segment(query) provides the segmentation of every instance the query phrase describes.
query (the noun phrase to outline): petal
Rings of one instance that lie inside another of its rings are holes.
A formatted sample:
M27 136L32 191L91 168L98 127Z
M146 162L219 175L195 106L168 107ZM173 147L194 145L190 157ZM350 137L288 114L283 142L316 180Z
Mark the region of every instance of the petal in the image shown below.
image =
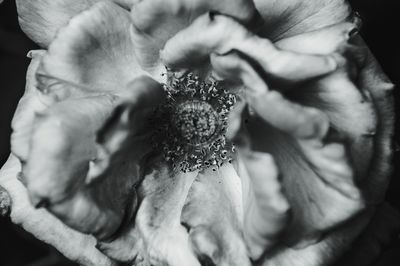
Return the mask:
M0 171L0 185L6 189L12 200L11 213L10 215L12 222L21 226L27 231L31 233L40 240L53 246L69 259L83 265L93 265L106 266L115 265L114 263L95 248L96 240L91 236L85 235L71 229L44 209L35 209L30 203L28 197L28 193L25 187L18 181L17 177L21 170L21 166L17 159L12 154Z
M201 14L211 11L228 15L237 19L244 24L248 24L260 18L256 10L252 1L246 0L208 0L204 1L200 0L148 0L144 1L139 1L132 9L131 14L134 26L132 31L135 39L140 45L136 47L136 53L143 67L150 70L159 64L159 51L164 45L166 41L188 25Z
M380 202L383 200L390 179L388 178L391 174L393 165L391 159L393 155L393 148L394 116L395 118L393 93L394 85L386 76L369 49L367 49L367 57L365 67L361 71L360 76L359 85L365 92L369 92L373 100L376 110L377 118L378 122L375 135L374 148L376 156L372 157L371 166L369 170L369 177L362 181L366 197L371 203ZM365 44L361 39L360 43L365 46Z
M220 15L214 16L210 16L206 14L200 17L189 27L179 33L167 42L161 54L163 60L167 66L173 69L188 68L194 67L196 64L202 64L209 58L210 54L224 55L234 51L237 51L255 62L268 76L279 80L295 82L302 81L329 73L335 70L338 64L337 59L332 56L324 56L295 53L277 49L269 40L260 38L250 32L240 24L229 18ZM301 67L305 65L309 66L307 68ZM196 34L199 32L203 32L203 34Z
M26 164L23 169L31 201L36 205L44 204L47 208L64 222L79 231L92 234L101 240L109 240L115 236L127 220L131 219L136 209L136 194L134 187L140 180L140 162L148 151L149 142L144 133L143 126L147 118L137 110L146 109L150 105L158 103L154 90L162 91L161 85L146 77L132 83L126 92L127 96L134 108L128 109L129 114L116 112L110 120L116 123L109 122L103 127L117 103L117 97L112 95L104 95L65 100L54 105L38 116L31 140L29 156ZM96 134L101 128L101 135L96 141Z
M388 79L361 38L354 34L355 28L348 23L342 23L309 33L291 37L278 42L276 46L294 51L309 53L313 51L321 54L330 53L347 42L351 36L349 43L353 43L352 52L360 53L364 61L356 79L345 72L340 72L322 79L305 89L300 89L301 93L290 96L295 100L307 105L315 106L326 112L335 128L348 138L351 153L359 184L363 189L364 194L367 200L372 203L381 201L388 184L388 178L391 167L388 162L392 152L391 146L393 127L393 99L391 93L394 86Z
M48 198L52 201L57 202L62 200L69 196L70 190L74 190L84 183L85 174L90 160L96 157L95 137L96 132L108 117L115 104L116 98L111 96L93 97L83 98L76 100L67 100L54 105L43 112L36 115L34 126L30 141L30 148L27 163L23 170L28 182L28 188L33 202L37 203L44 198Z
M101 2L96 4L88 10L74 17L67 26L60 31L56 38L49 47L48 51L43 58L39 73L46 76L50 76L56 79L71 82L79 85L88 87L95 91L117 91L123 88L136 77L144 73L137 64L134 52L134 43L130 37L129 30L131 24L129 12L115 4L108 2ZM50 90L52 83L45 80L41 90Z
M327 0L313 1L313 2L297 0L293 1L281 1L278 3L274 1L254 0L256 8L266 23L259 29L258 34L275 40L303 33L308 32L347 20L351 13L351 9L347 1L337 1Z
M49 103L48 99L37 90L37 81L35 75L44 51L42 50L38 50L36 51L32 51L27 55L32 58L32 60L28 69L27 73L25 93L19 102L12 121L12 126L13 132L11 136L11 143L12 153L22 161L26 161L28 155L30 135L31 135L35 113L45 110L48 107Z
M139 188L139 196L141 203L136 218L136 225L143 238L149 259L149 264L154 265L163 265L180 266L180 265L201 266L190 247L189 234L182 225L180 219L182 210L190 188L198 173L194 172L184 173L178 170L174 170L167 166L159 163L160 158L154 158L155 161L151 160L147 163L146 175L142 183Z
M250 255L253 260L259 259L264 252L270 250L273 246L277 244L279 237L288 224L289 218L289 204L283 192L283 187L278 177L278 169L271 155L264 153L253 151L247 151L242 148L239 152L238 171L242 181L243 186L245 207L244 224L244 235L249 249Z
M353 250L354 246L354 241L366 227L374 212L374 210L369 210L347 221L342 225L326 233L320 241L311 245L297 249L284 246L282 246L274 252L265 256L262 265L266 266L279 265L313 266L326 265L335 265L335 263L346 251Z
M59 29L67 25L70 19L81 12L87 9L100 0L78 0L80 1L72 0L18 0L16 1L20 25L24 32L34 41L42 47L47 47L55 37ZM131 0L111 0L121 5L128 9L133 4Z
M215 171L208 169L198 175L190 189L182 214L181 220L188 228L192 245L197 255L206 262L207 259L212 261L213 265L251 265L250 261L248 257L245 243L241 231L243 216L241 185L239 177L231 164L226 164Z
M287 241L292 244L309 237L314 242L317 238L319 233L334 227L358 213L364 206L360 191L355 185L354 174L347 154L342 143L334 142L331 136L327 135L330 123L329 117L317 109L297 104L286 99L278 91L270 91L264 80L260 76L260 69L255 70L250 50L250 58L233 52L212 56L211 61L215 71L224 78L240 80L247 88L245 96L251 107L261 119L252 118L248 128L250 133L251 145L254 149L272 154L283 174L283 185L287 193L294 217L288 233ZM318 76L319 71L311 68L304 72L304 77L309 78L314 75ZM288 80L292 79L298 82L301 75L287 75ZM294 64L294 68L289 71L295 73L295 67L299 68L298 73L302 73L304 67ZM285 73L282 67L278 67L275 73ZM268 67L263 67L266 73L268 73ZM347 76L343 76L341 80L346 80ZM279 62L279 55L275 59ZM287 61L281 65L288 65ZM330 75L335 75L338 71ZM348 84L352 84L349 80Z

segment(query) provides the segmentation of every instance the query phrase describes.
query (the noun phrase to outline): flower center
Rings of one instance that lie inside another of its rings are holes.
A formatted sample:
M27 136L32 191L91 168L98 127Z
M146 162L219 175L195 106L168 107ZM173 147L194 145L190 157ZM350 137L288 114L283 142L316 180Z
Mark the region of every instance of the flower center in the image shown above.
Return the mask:
M190 101L182 103L176 107L176 110L172 121L177 131L180 135L184 141L191 145L199 145L206 144L213 137L217 130L218 124L218 114L214 110L212 106L206 102L202 101L194 100Z
M200 170L211 167L215 170L226 162L230 162L234 148L233 144L226 140L225 135L227 127L228 116L236 101L235 96L223 88L218 82L211 80L202 81L198 77L191 73L178 78L174 73L168 72L169 81L163 86L168 96L166 103L158 108L154 117L154 124L158 130L157 130L153 139L154 146L163 152L165 160L173 165L173 167L185 172Z

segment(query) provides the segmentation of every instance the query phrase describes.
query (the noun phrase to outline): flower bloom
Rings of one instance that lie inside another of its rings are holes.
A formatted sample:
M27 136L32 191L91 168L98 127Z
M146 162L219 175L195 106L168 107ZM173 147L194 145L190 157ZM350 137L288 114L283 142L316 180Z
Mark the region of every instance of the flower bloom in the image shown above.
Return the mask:
M85 265L113 265L118 262L140 265L251 265L253 260L269 265L324 265L338 259L367 225L381 200L387 186L392 128L391 84L384 76L358 35L359 20L348 13L348 7L341 1L327 1L344 12L342 17L331 14L316 27L301 23L304 27L291 32L279 23L279 10L271 14L268 1L237 0L233 1L201 1L119 0L111 1L17 0L22 29L44 49L29 53L32 61L27 74L26 91L20 102L13 120L12 155L2 170L0 181L12 200L11 218L40 239L54 246L69 258ZM275 28L267 23L276 22Z

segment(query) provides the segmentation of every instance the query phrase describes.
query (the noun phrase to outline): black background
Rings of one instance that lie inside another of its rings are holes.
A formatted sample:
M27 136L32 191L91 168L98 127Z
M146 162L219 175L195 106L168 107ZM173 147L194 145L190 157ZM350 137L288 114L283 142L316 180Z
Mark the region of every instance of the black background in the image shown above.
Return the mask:
M19 99L22 95L24 88L26 71L29 61L26 57L27 51L37 48L19 29L14 1L6 0L0 7L0 88L1 92L0 101L0 166L4 163L9 153L10 122ZM354 8L360 13L364 23L362 34L371 49L382 65L384 70L395 84L400 84L400 7L399 0L356 0L350 1ZM17 226L12 225L8 219L0 217L0 266L27 266L72 265L58 254L55 250L36 240ZM386 199L400 211L400 181L398 177L400 169L400 157L397 151L394 161L395 169ZM400 242L397 237L394 242L386 248L376 265L383 266L400 265ZM398 87L394 92L396 101L398 107L400 100ZM397 118L396 143L399 139L399 123ZM397 114L399 110L397 106Z

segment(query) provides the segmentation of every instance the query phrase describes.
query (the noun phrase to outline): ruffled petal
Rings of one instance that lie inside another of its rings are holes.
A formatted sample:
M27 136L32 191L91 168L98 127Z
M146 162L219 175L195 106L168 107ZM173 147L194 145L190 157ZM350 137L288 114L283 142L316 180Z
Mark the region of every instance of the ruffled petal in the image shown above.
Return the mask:
M96 241L94 237L82 234L68 227L44 209L35 209L31 204L28 198L28 192L21 182L19 182L17 178L21 170L21 166L17 158L11 155L6 163L2 168L0 172L0 186L6 189L12 200L11 211L10 216L13 223L20 225L27 231L31 233L40 240L53 246L61 252L65 256L71 260L83 265L102 266L110 266L115 264L95 248Z
M248 257L246 247L241 230L243 222L243 216L242 191L241 182L236 172L231 164L226 164L215 171L208 169L198 175L191 187L183 210L181 219L183 224L187 225L192 246L198 256L204 262L211 261L213 265L251 265L250 261Z
M136 49L136 53L143 67L150 70L155 69L160 64L159 59L159 50L163 48L165 42L181 30L190 24L195 19L202 14L210 11L225 14L235 18L246 25L257 23L261 18L254 6L253 1L245 0L205 0L179 0L175 1L153 0L139 1L132 9L131 14L133 21L133 28L132 33L137 44Z
M101 0L20 0L16 1L20 25L23 31L34 41L42 47L47 47L55 37L59 29L67 25L70 19L81 12L89 8ZM133 4L134 0L111 0L128 9Z
M178 266L182 265L195 266L201 266L194 253L190 248L189 235L186 229L181 223L181 213L190 188L198 173L197 171L186 173L174 170L167 166L159 163L160 158L156 158L147 162L147 168L144 179L140 186L138 191L141 202L136 217L136 225L144 241L145 248L148 258L149 265L165 265Z
M134 44L130 36L129 31L131 23L129 12L117 5L110 2L99 2L86 11L74 17L70 22L67 27L63 28L49 47L47 53L43 56L42 63L38 72L43 76L51 76L53 79L49 81L45 79L41 85L43 91L51 91L54 79L65 81L85 87L94 91L117 91L125 88L127 84L135 78L144 73L138 65L134 52Z

